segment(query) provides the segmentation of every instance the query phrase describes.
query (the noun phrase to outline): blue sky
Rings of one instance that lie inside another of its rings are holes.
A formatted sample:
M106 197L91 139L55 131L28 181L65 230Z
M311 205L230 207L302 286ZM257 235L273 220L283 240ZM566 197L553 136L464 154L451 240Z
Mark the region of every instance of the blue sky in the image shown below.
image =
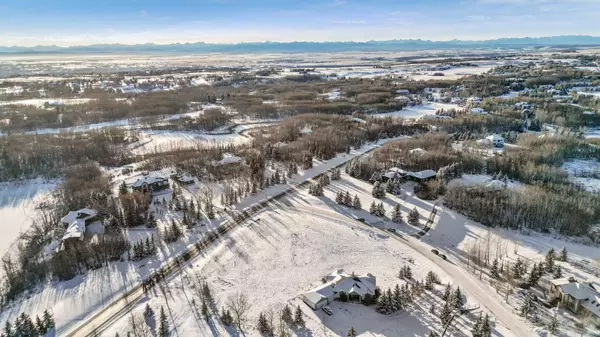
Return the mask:
M327 0L323 1L259 0L0 0L0 45L17 45L24 46L56 44L62 46L103 43L144 43L203 42L226 43L262 41L354 41L400 39L423 39L438 40L561 35L600 35L600 0Z

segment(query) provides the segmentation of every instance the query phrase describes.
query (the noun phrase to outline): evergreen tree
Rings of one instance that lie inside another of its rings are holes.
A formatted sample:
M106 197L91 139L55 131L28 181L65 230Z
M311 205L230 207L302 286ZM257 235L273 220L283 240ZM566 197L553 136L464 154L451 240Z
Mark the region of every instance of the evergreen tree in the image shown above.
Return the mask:
M383 291L381 295L377 297L377 302L375 310L380 313L383 314L387 314L386 309L386 304L387 302L386 297L386 293L384 292Z
M531 296L525 296L525 299L522 304L520 308L520 315L526 318L531 317L535 317L536 315L535 313L536 309L535 304Z
M347 337L356 337L356 332L354 328L352 327L348 330Z
M482 314L480 313L471 331L472 335L472 337L482 337L482 325L483 323Z
M394 298L391 289L388 288L386 291L386 312L389 314L395 312L394 307Z
M227 326L230 326L232 323L232 318L230 315L229 311L226 311L225 308L222 308L220 319L223 324Z
M146 227L149 228L156 228L157 223L153 212L149 212L148 215L146 222Z
M343 200L344 198L342 192L340 192L342 191L338 192L336 196L335 201L338 204L343 204Z
M346 191L343 198L343 204L349 207L353 206L352 205L352 198L349 192L347 191Z
M10 321L8 319L5 323L3 334L4 337L15 337L15 333L14 333L12 325Z
M402 295L400 287L397 283L396 285L393 292L393 297L392 301L393 305L393 309L394 311L398 311L402 309Z
M161 306L159 318L159 324L157 332L157 336L160 337L167 337L169 334L169 327L167 317L164 311L164 308Z
M446 287L442 296L442 299L447 302L450 301L452 292L452 288L449 282Z
M427 335L427 337L438 337L438 335L435 331L431 330L430 330Z
M539 279L538 277L539 273L538 268L538 264L536 263L534 263L531 270L527 280L528 285L532 287L536 286Z
M125 182L126 181L123 181L119 188L119 194L123 195L128 193L128 188Z
M568 258L567 253L567 251L565 247L564 247L560 249L557 255L556 259L560 261L566 262Z
M429 290L433 290L434 286L434 284L439 283L439 277L432 271L428 271L428 272L425 279L425 289Z
M415 206L410 212L408 216L408 223L414 226L418 226L420 217L418 210L417 210Z
M357 210L362 208L362 206L360 200L357 195L355 195L352 203L352 207Z
M452 318L452 313L453 309L449 303L445 302L441 310L439 315L442 325L445 326L447 325L451 322Z
M522 260L518 257L514 264L512 266L512 276L516 279L520 279L522 276L522 271L524 267L524 264Z
M500 277L500 276L498 268L498 260L494 258L490 272L491 277L495 279L501 278Z
M143 313L143 315L147 323L153 320L155 314L153 310L149 305L149 303L147 303L145 309Z
M561 265L560 267L559 265L555 267L555 270L553 276L556 279L561 278L563 277Z
M46 334L48 330L47 329L44 325L42 321L39 316L36 316L36 329L39 335L42 336Z
M457 308L461 308L463 305L464 304L462 296L463 296L460 290L460 287L457 287L453 295L452 296L452 302L454 307Z
M395 204L397 205L395 206L391 216L394 223L402 223L403 221L403 219L400 206L399 204Z
M45 325L48 329L49 330L54 329L55 325L54 319L52 314L46 309L43 314L43 319L44 327Z
M294 319L294 323L297 325L295 326L304 327L305 323L302 312L299 305L298 305L295 312Z
M370 204L370 208L369 210L370 214L375 215L377 214L378 209L377 204L373 201L371 205Z
M290 323L293 321L292 312L289 306L286 304L282 311L281 316L282 320L286 322L286 323Z
M545 257L545 268L547 272L552 272L554 269L555 252L553 248L551 248L547 253Z
M373 186L372 195L374 197L380 199L384 198L386 193L385 190L385 185L383 185L377 181Z
M385 217L386 213L385 209L382 202L377 206L377 216L381 217Z
M262 334L272 334L272 330L270 325L263 313L260 313L259 315L257 327L258 331Z
M481 331L481 336L484 337L491 337L492 333L492 331L490 319L488 314L486 314L482 322Z

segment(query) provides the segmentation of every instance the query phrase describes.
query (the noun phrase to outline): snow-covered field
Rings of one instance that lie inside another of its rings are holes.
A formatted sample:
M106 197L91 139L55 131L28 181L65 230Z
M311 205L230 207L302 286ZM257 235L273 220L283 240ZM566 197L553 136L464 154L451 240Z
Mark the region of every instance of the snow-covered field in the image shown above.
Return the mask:
M441 277L443 283L453 281L436 263L404 244L405 239L356 222L356 217L363 217L368 221L369 214L365 210L372 199L369 184L343 175L343 180L334 182L326 190L326 196L317 198L309 195L306 189L276 202L268 209L256 215L244 226L235 231L203 256L186 265L183 273L168 281L166 298L157 287L136 305L133 313L140 314L148 302L157 312L162 305L167 310L171 326L180 336L195 336L229 334L217 319L197 319L191 306L191 300L194 296L192 284L197 275L209 283L217 300L217 309L224 305L228 297L241 293L247 295L251 304L246 332L246 336L260 336L254 327L259 313L271 309L277 310L285 304L300 305L307 321L306 330L295 330L296 336L344 336L351 325L363 336L424 336L432 329L440 330L439 319L428 311L433 302L439 307L441 286L397 314L386 316L376 313L374 307L338 302L329 305L335 313L331 316L312 311L299 300L298 296L321 283L321 278L336 269L344 269L349 272L363 273L370 272L376 276L378 286L384 289L406 282L397 277L398 270L404 263L412 266L415 279L421 279L431 269ZM335 204L333 198L337 190L347 190L352 194L359 194L364 210L357 211ZM431 205L414 198L408 190L404 201L393 197L383 200L389 212L392 201L403 203L403 212L418 206L424 217ZM451 335L462 335L470 331L471 316L462 316ZM104 335L108 336L127 331L128 321L127 315L114 324ZM497 323L494 333L497 336L513 336L509 330ZM480 305L468 296L469 289L463 289L467 292L468 306ZM409 233L408 225L403 225Z
M475 67L463 67L453 68L446 70L432 71L413 73L411 73L407 76L411 79L417 81L424 80L422 81L433 80L454 80L459 79L466 76L473 75L479 75L484 73L488 71L494 67L492 66L479 66ZM445 76L434 76L433 73L443 73Z
M600 178L600 162L596 160L571 160L564 163L562 168L566 170L569 175L570 180L584 187L587 191L600 193Z
M436 103L429 103L417 106L407 107L401 110L397 111L382 113L373 114L370 116L379 117L401 117L409 119L417 119L426 115L435 115L436 111L444 109L445 111L453 109L458 110L462 110L462 108L456 104L442 103Z
M0 106L9 105L16 105L39 106L43 106L47 103L51 105L65 105L82 104L88 102L93 99L87 98L61 99L60 98L56 99L47 99L43 98L41 99L28 99L24 100L4 101L0 101Z
M225 145L238 145L246 143L251 140L243 136L238 133L219 135L204 134L191 131L175 131L153 130L140 131L138 135L140 140L136 143L132 144L133 148L132 152L139 155L157 152L163 152L175 149L186 149L198 147Z
M512 180L507 180L505 185L504 181L496 179L489 175L481 174L473 175L475 174L464 174L461 178L455 179L450 182L449 184L460 183L466 186L483 186L491 188L502 188L505 186L508 188L514 188L520 186L520 182Z
M56 182L46 181L39 179L34 179L21 182L10 182L0 183L0 225L2 232L0 239L0 254L4 254L15 240L32 225L35 209L37 204L47 199L51 192L56 186Z

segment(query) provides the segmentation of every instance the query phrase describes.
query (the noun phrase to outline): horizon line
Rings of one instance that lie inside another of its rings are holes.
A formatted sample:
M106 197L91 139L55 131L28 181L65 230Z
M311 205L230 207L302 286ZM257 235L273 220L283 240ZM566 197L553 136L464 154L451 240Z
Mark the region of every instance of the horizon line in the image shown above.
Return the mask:
M80 44L64 46L59 46L55 44L39 44L34 46L10 45L0 45L0 48L13 48L32 49L42 47L50 47L64 49L84 47L102 46L106 45L121 46L127 46L131 47L148 45L159 46L186 45L201 44L219 46L229 46L259 44L289 44L300 43L329 44L374 43L391 42L395 41L402 42L426 42L437 43L460 42L471 42L476 43L489 42L508 39L516 40L535 39L562 38L596 38L600 39L600 36L577 34L579 35L568 34L566 35L530 36L520 37L510 36L486 39L460 39L458 38L446 40L435 40L418 38L406 39L383 39L379 40L375 39L365 40L328 40L324 41L306 40L283 41L269 40L242 42L206 42L202 41L186 42L157 43L153 42L139 43L132 44L117 42L113 42L86 44Z

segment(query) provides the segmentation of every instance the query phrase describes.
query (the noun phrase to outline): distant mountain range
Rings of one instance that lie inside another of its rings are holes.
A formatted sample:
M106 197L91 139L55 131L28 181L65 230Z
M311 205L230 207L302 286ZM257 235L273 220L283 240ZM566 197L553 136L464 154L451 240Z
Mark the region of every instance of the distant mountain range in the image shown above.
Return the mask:
M557 47L600 46L600 37L592 36L571 35L563 36L512 38L503 38L488 40L462 40L436 41L416 39L357 42L265 42L226 44L219 44L199 42L194 43L156 44L151 43L130 45L122 44L100 44L65 47L51 46L17 47L19 46L6 47L0 46L0 53L97 53L138 52L212 52L235 53L286 52L330 52L353 51L386 51L471 48L496 48Z

